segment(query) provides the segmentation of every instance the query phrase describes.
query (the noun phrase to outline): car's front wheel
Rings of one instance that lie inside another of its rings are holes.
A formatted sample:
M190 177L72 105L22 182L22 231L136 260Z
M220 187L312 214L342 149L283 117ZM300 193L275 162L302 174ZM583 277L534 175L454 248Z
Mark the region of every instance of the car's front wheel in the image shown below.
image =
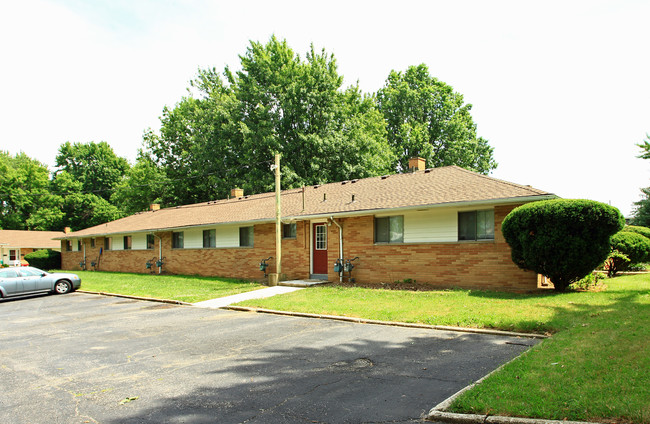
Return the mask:
M68 293L72 290L72 286L70 282L63 280L55 282L54 291L57 294L64 294Z

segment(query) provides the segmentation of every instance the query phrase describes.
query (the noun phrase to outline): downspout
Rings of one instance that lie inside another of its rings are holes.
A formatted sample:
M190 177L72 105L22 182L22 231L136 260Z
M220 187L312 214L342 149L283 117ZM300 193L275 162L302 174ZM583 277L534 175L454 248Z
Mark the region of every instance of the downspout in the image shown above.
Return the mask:
M83 249L83 257L84 267L86 263L86 245L85 241L86 240L82 241Z
M342 264L343 260L343 234L341 225L340 225L335 221L333 217L330 217L331 221L339 228L339 258ZM339 271L339 277L341 284L343 280L343 271Z
M157 238L158 238L159 242L159 261L162 261L162 240L159 236L152 232L152 235ZM158 267L158 273L161 274L161 267Z

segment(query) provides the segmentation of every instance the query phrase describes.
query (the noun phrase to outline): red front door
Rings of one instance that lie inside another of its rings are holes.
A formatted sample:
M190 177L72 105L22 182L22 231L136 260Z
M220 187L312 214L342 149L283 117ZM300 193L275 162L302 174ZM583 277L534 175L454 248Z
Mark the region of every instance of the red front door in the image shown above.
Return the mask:
M315 224L313 227L313 274L328 274L327 242L327 224Z

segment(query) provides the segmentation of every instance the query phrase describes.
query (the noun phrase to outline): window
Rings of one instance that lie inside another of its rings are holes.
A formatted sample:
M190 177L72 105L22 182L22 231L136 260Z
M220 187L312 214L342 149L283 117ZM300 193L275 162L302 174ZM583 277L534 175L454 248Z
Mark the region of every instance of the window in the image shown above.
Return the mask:
M403 243L404 239L404 231L403 216L380 217L375 218L375 243Z
M95 238L91 238L90 245L91 248L95 248L96 239Z
M315 250L327 250L327 227L325 224L315 225Z
M78 251L82 251L82 242L81 240L77 240L77 249Z
M216 247L216 230L212 229L210 230L204 230L203 233L203 247L206 248L212 248Z
M109 237L105 237L104 240L104 250L107 251L111 250L112 240L113 239Z
M64 243L65 251L72 251L72 241L70 240L65 240Z
M183 248L184 246L184 233L182 232L173 232L172 235L172 248Z
M154 241L154 235L152 234L147 234L146 239L146 249L150 250L154 249L155 242Z
M43 272L35 269L31 269L21 268L20 271L21 276L25 277L34 276L42 276L43 274Z
M289 224L283 224L282 229L283 233L282 237L286 239L295 239L296 237L296 223L291 223Z
M132 236L124 236L123 239L123 246L124 250L128 250L132 249Z
M243 247L253 246L254 244L254 227L240 227L239 230L239 234L240 246Z
M6 269L8 270L0 270L0 278L17 278L18 276L17 271L15 270L10 270Z
M458 217L458 240L494 240L494 210L482 210L480 211L459 212Z

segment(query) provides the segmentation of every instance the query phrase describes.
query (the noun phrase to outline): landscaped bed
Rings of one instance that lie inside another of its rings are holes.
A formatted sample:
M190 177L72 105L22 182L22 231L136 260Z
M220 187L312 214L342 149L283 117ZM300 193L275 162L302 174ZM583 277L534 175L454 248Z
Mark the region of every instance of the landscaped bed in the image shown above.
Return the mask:
M551 419L585 420L612 423L650 423L650 275L644 274L605 280L606 290L590 292L519 294L463 290L437 291L404 291L335 287L313 288L278 297L241 302L237 305L283 310L360 317L372 319L535 332L556 333L456 400L450 409L454 412L516 416Z
M141 297L174 300L192 303L227 296L258 289L264 286L248 281L235 279L197 276L142 274L109 272L75 271L82 279L81 290L128 295Z

